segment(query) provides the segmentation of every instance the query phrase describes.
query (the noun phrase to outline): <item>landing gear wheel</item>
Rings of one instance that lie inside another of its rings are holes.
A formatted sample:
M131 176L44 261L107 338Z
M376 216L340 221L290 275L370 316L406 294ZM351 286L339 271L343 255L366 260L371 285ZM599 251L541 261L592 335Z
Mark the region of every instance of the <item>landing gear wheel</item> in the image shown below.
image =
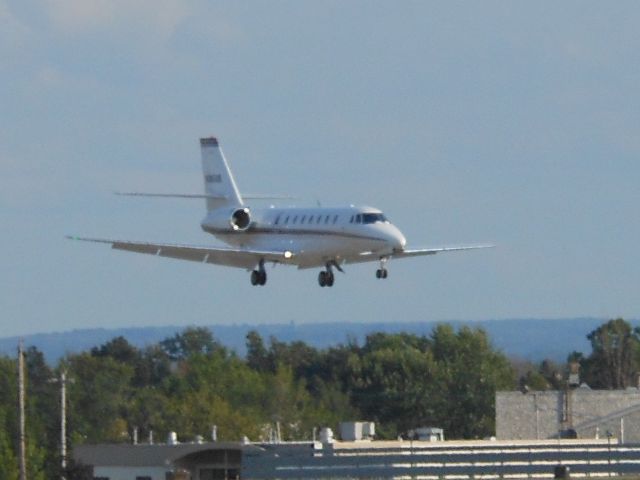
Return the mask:
M322 270L324 271L319 272L318 278L318 282L321 287L332 287L334 283L335 278L333 273L334 272Z
M376 278L381 279L386 279L388 275L388 271L385 269L378 269L376 272Z
M254 286L258 285L263 286L265 285L267 280L267 276L266 271L262 270L252 270L250 280L252 285Z
M335 279L334 273L333 271L333 267L337 268L341 272L343 272L342 268L334 261L330 261L326 263L326 269L319 272L318 278L318 282L321 287L332 287L334 283Z

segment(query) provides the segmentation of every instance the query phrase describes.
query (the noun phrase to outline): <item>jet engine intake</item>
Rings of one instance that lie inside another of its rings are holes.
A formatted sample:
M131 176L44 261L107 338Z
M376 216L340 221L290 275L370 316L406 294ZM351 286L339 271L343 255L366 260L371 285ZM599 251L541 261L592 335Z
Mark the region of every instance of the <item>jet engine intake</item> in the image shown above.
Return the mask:
M239 233L247 231L252 225L252 217L249 208L245 207L236 207L229 209L220 209L209 213L205 218L201 224L203 230L213 234L219 234L230 232L237 232Z
M249 209L245 207L237 209L232 213L230 220L230 225L234 231L246 231L250 227L251 223L251 217Z

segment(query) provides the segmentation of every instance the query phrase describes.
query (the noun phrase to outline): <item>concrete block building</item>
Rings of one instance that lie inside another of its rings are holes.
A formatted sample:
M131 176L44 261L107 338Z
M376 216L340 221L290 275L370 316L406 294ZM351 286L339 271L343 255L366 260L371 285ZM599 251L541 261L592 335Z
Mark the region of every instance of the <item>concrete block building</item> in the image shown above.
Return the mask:
M524 393L517 391L502 391L496 393L496 437L500 440L535 439L549 439L572 436L587 439L614 437L621 443L640 443L640 391L637 387L624 390L592 390L584 385L583 387L558 391L531 391Z

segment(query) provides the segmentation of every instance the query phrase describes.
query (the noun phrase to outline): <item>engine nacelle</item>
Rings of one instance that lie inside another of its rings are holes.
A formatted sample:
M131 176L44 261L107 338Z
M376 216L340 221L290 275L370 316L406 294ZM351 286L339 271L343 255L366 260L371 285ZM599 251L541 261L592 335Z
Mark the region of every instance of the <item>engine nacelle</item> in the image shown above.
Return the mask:
M218 211L210 213L202 223L202 228L206 231L213 233L217 233L223 231L242 232L247 230L250 228L252 221L250 210L246 207L240 207L227 210Z
M247 208L240 208L233 211L229 222L231 226L234 231L246 231L250 227L251 223L251 219L250 210Z

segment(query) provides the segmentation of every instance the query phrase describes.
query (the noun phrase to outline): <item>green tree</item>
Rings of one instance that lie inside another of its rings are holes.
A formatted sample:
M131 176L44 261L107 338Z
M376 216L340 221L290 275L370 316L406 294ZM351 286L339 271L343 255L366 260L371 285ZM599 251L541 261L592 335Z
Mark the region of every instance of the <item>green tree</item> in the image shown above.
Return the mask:
M427 348L428 343L423 339L403 334L376 334L368 337L359 355L350 356L349 364L354 380L350 393L353 403L363 415L365 419L377 421L377 434L387 438L395 438L398 434L419 426L432 425L436 418L433 390L436 366L432 353Z
M5 410L0 407L0 478L6 480L17 480L19 476L19 471L17 458L11 446L11 442L9 438L9 433L6 427L7 425L7 416Z
M119 336L98 347L91 348L91 356L102 358L103 357L109 357L124 364L135 364L139 358L139 352L137 348L129 343L123 336Z
M130 427L126 421L132 396L132 389L133 367L117 361L110 357L95 357L85 352L68 358L65 367L75 382L68 386L70 410L69 420L70 430L75 433L75 440L84 443L91 443L121 441L130 439Z
M512 389L515 384L515 375L506 357L492 348L486 332L480 329L462 328L456 333L450 325L438 325L430 336L433 344L434 357L439 366L436 376L439 389L437 413L441 417L439 422L448 432L449 437L458 438L480 438L495 433L495 391L501 389Z
M639 369L638 353L640 344L638 328L634 331L629 323L621 318L617 318L607 322L588 334L587 338L591 342L592 353L582 364L585 380L591 387L606 389L623 389L634 384L634 377Z
M263 340L260 334L254 330L250 330L246 336L246 344L247 352L246 359L249 367L259 372L266 372L274 370L274 366Z
M218 349L225 348L215 340L210 330L204 327L190 327L160 342L160 346L172 360L183 360L195 354L209 354Z

